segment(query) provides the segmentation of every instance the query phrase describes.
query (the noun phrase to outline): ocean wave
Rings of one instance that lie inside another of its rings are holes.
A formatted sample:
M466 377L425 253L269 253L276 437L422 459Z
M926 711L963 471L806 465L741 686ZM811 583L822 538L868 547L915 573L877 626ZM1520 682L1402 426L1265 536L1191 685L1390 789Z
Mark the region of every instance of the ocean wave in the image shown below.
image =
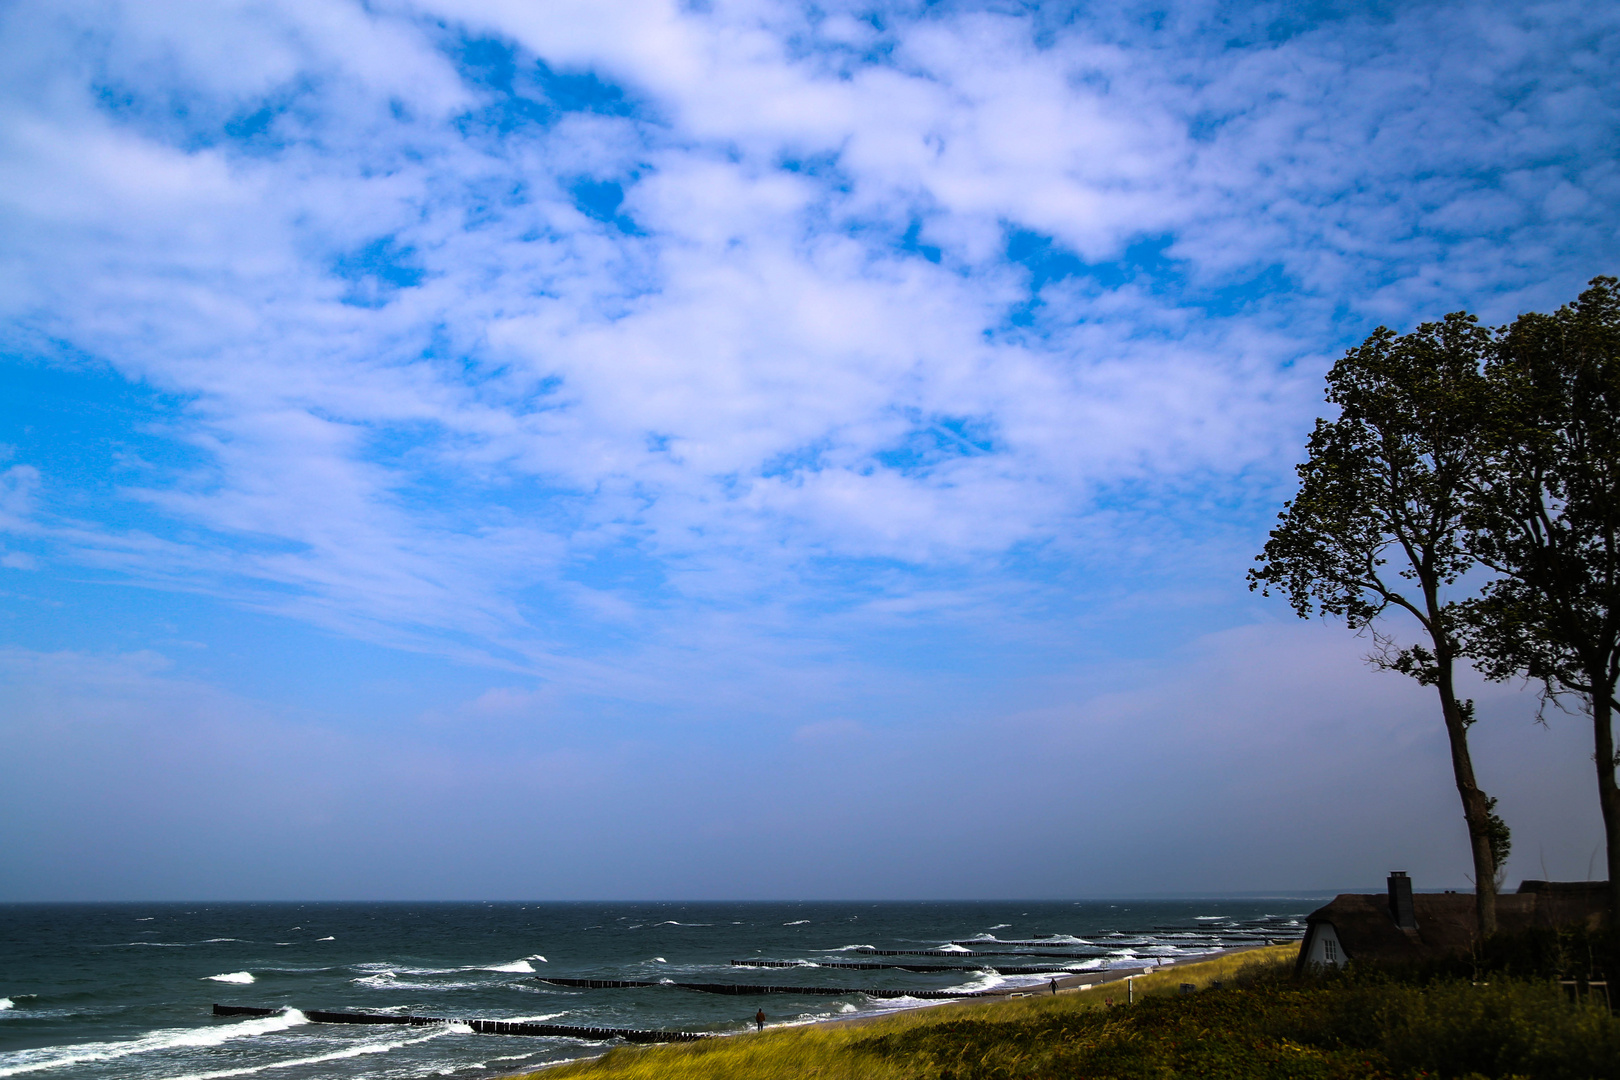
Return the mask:
M340 1050L298 1059L275 1061L245 1067L172 1077L165 1080L220 1080L224 1078L250 1075L268 1070L310 1065L388 1052L451 1034L469 1033L471 1029L464 1024L450 1024L439 1027L428 1034L412 1038L388 1040L384 1037Z
M698 924L694 923L690 924L671 920L667 920L652 925L657 926L674 926L697 927L708 927L714 924Z
M828 951L837 952L848 952L853 951L870 952L875 951L875 946L858 944L839 947Z
M10 1010L14 1008L14 1003L10 997L0 997L0 1011Z
M161 1029L124 1042L97 1042L19 1051L0 1055L0 1077L7 1077L126 1057L149 1052L182 1048L216 1046L235 1039L273 1033L307 1023L303 1014L296 1009L274 1016L247 1020L232 1024L199 1028Z
M204 977L205 981L216 981L237 984L250 984L256 981L253 975L246 971L235 972L220 974Z
M938 947L934 951L942 953L965 954L971 952L971 950L953 943L949 943Z
M811 920L806 919L802 919L784 923L783 926L796 926L809 924Z
M502 973L533 974L535 970L531 963L525 958L505 964L473 969Z
M328 936L316 939L318 941L331 941L335 940L335 936Z
M204 939L200 944L213 943L226 943L231 942L252 943L247 939L239 939L232 937L218 938Z
M1010 928L1011 924L997 924L987 929L991 931L1007 928Z
M971 993L984 991L1008 984L1009 980L1016 977L1002 976L990 970L986 970L976 975L965 983L946 988L954 992Z
M137 947L193 947L196 943L147 942L141 942L112 943L100 946L106 948Z

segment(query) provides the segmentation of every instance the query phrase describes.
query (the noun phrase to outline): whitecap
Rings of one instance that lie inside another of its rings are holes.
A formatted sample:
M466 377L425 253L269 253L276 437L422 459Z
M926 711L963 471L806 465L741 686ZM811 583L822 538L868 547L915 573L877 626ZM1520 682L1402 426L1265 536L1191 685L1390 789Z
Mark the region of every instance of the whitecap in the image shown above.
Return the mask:
M204 977L206 980L237 984L250 984L256 981L253 975L245 970L237 972L227 973Z
M14 1002L8 997L0 998L0 1011L10 1010L14 1008Z
M648 962L664 964L667 964L668 962L665 958L661 957L654 957Z
M383 971L371 975L352 979L351 982L360 985L375 986L391 985L392 980L396 979L396 973L392 971Z
M206 939L201 943L218 943L239 942L248 943L246 939L239 939L231 937L219 938Z
M335 940L335 936L328 936L316 939L318 941L331 941Z
M441 1025L428 1034L412 1038L390 1041L369 1041L340 1050L301 1059L284 1060L257 1065L204 1073L197 1073L171 1078L167 1080L223 1080L223 1078L249 1075L267 1070L309 1065L387 1052L451 1034L459 1025Z
M535 970L526 958L505 964L475 969L503 973L527 973L532 974Z
M841 1013L852 1013L858 1011L856 1006L854 1004L846 1002L840 1006L839 1011Z
M216 1046L237 1038L256 1036L284 1030L308 1022L303 1014L295 1009L270 1017L256 1018L232 1024L197 1028L160 1029L131 1040L119 1042L94 1042L21 1051L0 1055L0 1078L82 1064L116 1059L142 1053L186 1047Z
M960 954L971 953L971 950L953 943L937 947L934 951L944 953L951 953Z
M805 919L788 922L781 925L788 926L806 925L810 923L810 920Z
M536 954L532 954L525 958L532 961L539 961L537 962L548 963L547 958L542 955Z
M839 947L829 951L840 952L856 951L867 952L875 951L875 947L870 945L864 945L856 944Z
M138 917L133 921L154 921L154 917Z
M1007 928L1010 928L1011 924L997 924L987 929L991 931Z

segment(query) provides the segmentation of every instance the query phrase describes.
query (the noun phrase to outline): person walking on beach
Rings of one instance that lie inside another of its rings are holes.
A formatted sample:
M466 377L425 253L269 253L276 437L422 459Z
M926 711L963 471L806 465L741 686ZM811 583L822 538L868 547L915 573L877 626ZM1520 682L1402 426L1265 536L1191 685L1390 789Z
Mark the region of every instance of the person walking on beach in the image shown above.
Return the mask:
M1057 981L1054 977L1051 981L1051 992L1054 996L1058 991L1058 985Z
M757 1030L762 1031L765 1024L766 1018L762 1008L756 1012L755 1021Z

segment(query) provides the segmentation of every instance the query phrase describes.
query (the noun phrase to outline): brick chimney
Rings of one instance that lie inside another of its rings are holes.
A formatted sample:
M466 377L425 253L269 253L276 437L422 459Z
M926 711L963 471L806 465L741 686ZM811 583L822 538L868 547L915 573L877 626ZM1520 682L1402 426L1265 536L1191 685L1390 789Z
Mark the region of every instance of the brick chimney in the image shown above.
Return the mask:
M1415 930L1417 926L1414 911L1412 885L1407 873L1403 871L1394 871L1388 875L1388 904L1390 914L1397 927L1406 930Z

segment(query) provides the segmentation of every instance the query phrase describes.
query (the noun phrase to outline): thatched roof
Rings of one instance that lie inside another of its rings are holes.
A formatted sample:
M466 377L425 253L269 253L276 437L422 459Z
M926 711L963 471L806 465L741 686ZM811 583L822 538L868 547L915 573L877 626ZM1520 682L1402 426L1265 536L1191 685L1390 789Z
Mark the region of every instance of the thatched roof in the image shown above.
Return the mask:
M1347 957L1359 962L1396 963L1427 960L1469 951L1478 937L1474 894L1460 893L1418 893L1413 896L1416 930L1404 930L1396 926L1385 894L1343 894L1308 916L1308 927L1320 923L1331 924ZM1537 927L1564 926L1583 923L1595 928L1603 918L1607 883L1569 883L1525 882L1518 893L1498 895L1497 914L1500 932L1513 933Z

